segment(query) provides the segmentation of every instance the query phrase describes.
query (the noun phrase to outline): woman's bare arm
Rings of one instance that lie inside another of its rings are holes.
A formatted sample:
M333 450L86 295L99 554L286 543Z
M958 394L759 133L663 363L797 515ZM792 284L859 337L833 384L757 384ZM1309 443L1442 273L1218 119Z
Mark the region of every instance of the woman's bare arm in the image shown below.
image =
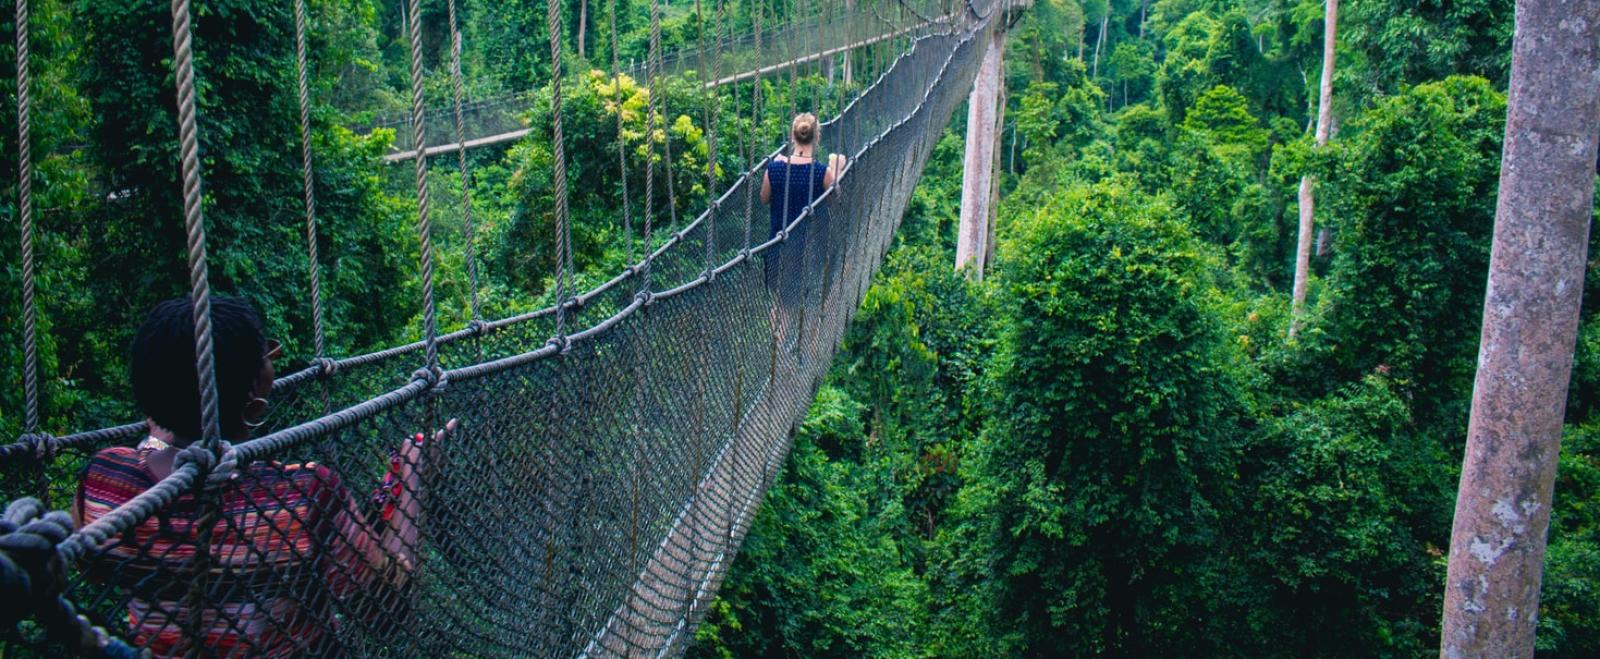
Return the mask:
M346 496L335 525L345 544L368 569L363 578L357 577L358 586L373 576L383 575L395 586L402 586L416 566L416 553L421 507L422 486L420 471L433 456L446 433L455 429L457 421L453 419L425 445L420 447L408 440L402 443L400 472L401 490L394 502L396 513L380 534L368 524L353 498Z
M844 155L835 153L836 154L830 154L828 159L829 163L825 171L823 183L825 188L831 187L835 182L845 167L846 159Z
M761 191L761 199L763 204L770 204L772 193L770 176L764 172Z

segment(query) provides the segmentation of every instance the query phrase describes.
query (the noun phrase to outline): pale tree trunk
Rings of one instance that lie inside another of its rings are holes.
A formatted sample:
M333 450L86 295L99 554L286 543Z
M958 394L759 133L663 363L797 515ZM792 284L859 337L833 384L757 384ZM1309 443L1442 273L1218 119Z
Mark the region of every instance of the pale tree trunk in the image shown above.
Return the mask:
M1288 334L1291 339L1295 336L1302 321L1308 284L1310 259L1313 237L1314 211L1313 178L1308 174L1302 177L1298 190L1299 218L1295 270L1292 293L1291 319ZM1325 146L1331 127L1332 86L1334 72L1338 6L1338 0L1325 0L1325 29L1323 49L1323 63L1320 84L1315 140L1317 149Z
M580 12L578 28L578 39L577 46L579 58L586 59L586 50L587 16L588 0L583 0L580 4Z
M1140 25L1139 38L1142 39L1145 37L1146 23L1146 13L1148 5L1148 0L1142 0L1140 7Z
M1008 93L1003 72L999 76L999 88L996 115L994 123L995 136L991 172L989 205L987 210L986 233L984 240L984 254L982 260L983 268L988 269L994 262L998 209L1002 180L1001 174L1002 158L1004 152L1002 139L1004 134L1006 107L1008 100Z
M974 86L969 98L967 131L963 159L964 171L956 251L955 269L971 268L965 273L972 279L981 279L984 271L991 208L993 168L995 164L997 108L1001 86L1002 59L1004 48L1004 32L998 32L988 46L974 81Z
M1579 318L1595 186L1596 138L1600 112L1600 0L1522 0L1517 3L1504 146L1478 362L1467 440L1451 538L1442 632L1441 657L1532 657L1553 488Z
M852 58L853 50L847 48L843 54L843 78L845 86L850 86L853 81L853 73ZM851 19L852 26L854 25L855 11L855 4L854 0L847 0L846 5L847 12ZM850 30L846 43L852 43L855 41L855 30Z
M1098 64L1108 25L1110 9L1109 4L1106 11L1103 16L1093 56L1092 77L1098 77Z

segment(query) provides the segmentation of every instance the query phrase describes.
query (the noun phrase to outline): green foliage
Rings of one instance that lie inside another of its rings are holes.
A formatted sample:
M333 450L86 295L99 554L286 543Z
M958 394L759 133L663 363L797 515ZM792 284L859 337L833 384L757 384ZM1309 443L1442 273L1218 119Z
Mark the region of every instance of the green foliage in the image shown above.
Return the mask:
M1342 8L1341 25L1342 41L1350 45L1359 58L1357 67L1347 67L1340 80L1346 90L1363 96L1398 92L1402 87L1455 75L1474 75L1491 79L1498 88L1508 80L1514 4L1514 0L1466 0L1443 4L1426 0L1387 0L1383 2L1356 2Z
M1267 420L1248 444L1245 495L1235 528L1243 533L1252 572L1266 577L1259 611L1276 652L1288 656L1325 655L1330 647L1357 655L1426 653L1437 641L1436 627L1442 602L1443 558L1448 536L1455 481L1450 469L1451 456L1416 431L1405 396L1391 379L1375 374L1284 416Z
M1556 505L1552 513L1542 590L1537 645L1540 656L1563 657L1591 656L1600 651L1600 424L1589 423L1581 426L1569 427L1563 438L1556 487Z
M1215 521L1211 500L1224 490L1231 472L1230 385L1218 366L1217 322L1207 307L1206 258L1163 203L1139 198L1122 186L1109 183L1071 188L1016 232L1003 247L1001 278L1002 337L993 369L998 408L1008 412L992 419L963 473L971 487L961 495L965 523L979 525L977 551L994 567L985 595L1004 648L1034 657L1105 652L1142 654L1207 642L1187 621L1190 609L1203 603L1183 586L1203 562Z
M837 390L824 387L798 434L781 478L773 487L732 570L741 577L726 584L720 599L727 605L715 607L696 635L701 644L694 656L752 656L765 655L921 657L926 613L926 588L910 567L905 550L895 537L905 514L898 501L870 496L882 486L874 481L882 472L865 460L844 459L825 450L825 446L858 448L872 440L862 422L866 408ZM704 647L712 639L722 641L715 649Z
M1324 194L1340 244L1327 277L1322 316L1308 340L1326 368L1349 380L1383 366L1424 401L1423 410L1462 415L1474 371L1505 112L1505 98L1480 78L1451 78L1420 86L1382 102L1363 115L1332 150Z

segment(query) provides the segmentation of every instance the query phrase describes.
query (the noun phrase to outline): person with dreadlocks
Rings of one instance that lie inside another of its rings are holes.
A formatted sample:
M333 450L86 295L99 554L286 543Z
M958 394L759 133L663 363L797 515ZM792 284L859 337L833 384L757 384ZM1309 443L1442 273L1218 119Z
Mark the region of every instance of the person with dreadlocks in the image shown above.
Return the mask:
M240 465L207 506L191 491L102 548L88 571L91 579L116 584L132 592L127 604L130 635L157 655L184 654L198 640L209 654L275 656L337 654L332 637L339 624L332 611L336 602L346 614L369 618L392 616L415 566L421 505L420 476L427 454L420 434L392 454L390 475L378 494L377 509L365 514L335 471L323 465L258 462ZM102 449L87 464L71 510L80 526L102 518L175 472L179 455L201 436L201 404L194 360L193 306L187 297L163 301L150 312L132 344L130 371L135 400L147 417L148 436L136 446ZM261 424L275 376L273 362L282 352L277 342L265 339L259 318L250 304L235 298L215 297L211 307L220 430L227 440L245 440ZM204 608L196 619L185 597L195 581L194 562L208 509L220 515L211 530Z
M788 154L778 156L768 163L762 182L761 199L769 208L769 239L778 235L787 226L798 218L832 186L846 164L842 154L831 154L826 165L815 161L820 129L816 116L808 112L795 116L791 123ZM775 245L766 252L764 267L766 284L774 295L773 317L780 333L787 334L784 321L788 314L780 313L780 307L792 308L800 303L803 289L799 282L782 280L781 254L787 252L791 258L802 258L805 253L805 232L799 231L789 235L786 241Z

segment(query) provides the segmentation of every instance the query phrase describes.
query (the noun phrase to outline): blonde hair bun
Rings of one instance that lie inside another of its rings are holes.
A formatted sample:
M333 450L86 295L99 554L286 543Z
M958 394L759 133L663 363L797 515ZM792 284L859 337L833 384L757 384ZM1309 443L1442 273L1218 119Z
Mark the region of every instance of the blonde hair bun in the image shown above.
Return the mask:
M811 145L816 139L818 128L817 118L810 112L798 114L791 123L791 137L797 145Z

